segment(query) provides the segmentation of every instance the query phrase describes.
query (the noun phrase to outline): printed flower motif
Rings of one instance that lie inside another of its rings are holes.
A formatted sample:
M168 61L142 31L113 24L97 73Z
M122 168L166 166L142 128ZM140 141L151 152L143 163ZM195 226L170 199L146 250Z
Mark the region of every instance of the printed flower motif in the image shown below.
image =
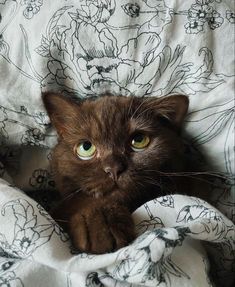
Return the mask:
M23 12L23 16L24 14L25 18L30 19L36 14L39 12L40 8L43 4L43 0L24 0L23 3L23 4L27 5L24 11Z
M213 9L211 6L203 4L196 4L192 5L188 12L188 15L189 19L197 19L198 21L205 22L212 17Z
M229 22L233 24L235 24L235 13L229 10L227 10L226 13L226 17Z
M3 271L4 272L9 269L10 269L13 264L14 266L14 261L12 261L6 260L8 261L0 262L0 272Z
M79 7L81 8L77 9L77 13L70 13L71 16L75 19L79 19L87 23L95 23L99 22L102 23L107 22L115 10L115 0L86 0L84 4Z
M48 73L41 82L43 89L59 90L75 94L79 97L84 96L89 96L106 91L111 86L114 93L130 94L131 93L141 96L148 94L151 90L151 94L159 96L178 90L182 92L181 85L185 93L197 93L194 89L198 89L199 82L192 81L186 74L193 76L191 62L182 63L184 47L177 46L174 53L169 46L165 46L160 52L158 48L161 41L159 34L167 24L171 22L172 14L169 8L165 6L164 1L159 1L160 9L150 20L140 25L133 32L133 38L131 35L124 43L119 37L108 25L100 24L96 25L92 22L80 19L76 13L68 12L69 7L63 7L55 12L48 25L49 29L46 36L42 37L40 46L36 48L37 53L44 57L48 57ZM186 24L186 29L187 33L198 33L203 30L203 22L196 19L190 19L190 22ZM213 57L209 66L205 60L203 65L207 72L201 69L201 74L205 74L207 82L211 84L212 79L208 75L212 73L212 69ZM60 18L65 13L71 17L70 25L66 27L59 24ZM164 88L152 89L152 88L160 77L165 80L163 84ZM200 78L200 84L204 89L205 77L201 77L195 72L197 77ZM221 83L219 79L207 89L210 90ZM162 76L163 72L166 76L169 70L169 80ZM154 3L148 1L149 7L155 7ZM138 51L138 59L134 58ZM174 63L175 69L169 64ZM210 55L209 49L205 54ZM173 82L174 78L178 80Z
M47 170L39 169L34 171L31 178L30 179L30 185L34 187L34 188L41 189L45 189L49 187L54 187L55 184L51 177L51 175Z
M84 52L81 56L77 58L77 65L84 71L82 80L91 91L96 92L98 88L101 90L107 88L111 84L119 92L123 89L124 93L128 84L136 85L135 81L144 73L145 67L152 63L156 49L160 42L159 36L154 33L142 33L135 38L129 40L126 44L119 48L116 40L109 31L104 28L101 34L94 26L81 24L78 28L77 37L73 42L79 44ZM92 43L83 41L85 40L79 36L85 32L85 30L90 32L96 40ZM141 51L138 62L133 60L133 53L137 50ZM126 73L127 70L129 74Z
M19 230L16 234L13 242L13 246L17 247L17 249L21 250L22 253L26 255L29 254L31 254L34 249L35 249L36 241L40 238L40 234L37 232L32 228L26 228L28 229L23 229Z
M8 258L9 254L5 254L5 256L1 254L4 257L0 257L0 287L7 287L16 286L23 287L23 285L21 279L17 277L16 276L15 272L11 270L15 267L12 265L17 265L16 262L17 261L13 261Z
M26 145L40 145L40 142L44 140L45 139L45 135L37 128L30 128L30 129L26 131L22 138L22 143Z
M61 39L58 39L54 32L51 42L54 42L50 46L50 52L51 57L48 63L49 74L43 79L43 86L53 85L57 84L57 88L64 89L75 92L70 88L75 86L78 94L92 94L103 91L112 85L113 91L127 93L127 84L136 86L136 90L140 91L141 80L137 83L134 82L143 75L145 67L150 68L153 63L156 51L160 41L159 36L155 33L150 32L141 34L129 40L126 44L119 46L117 40L108 28L103 28L100 32L95 25L73 20L70 25L70 29L67 29L62 35ZM138 61L133 61L133 54L136 50L140 50L140 56ZM88 34L92 36L93 40L89 41L83 36ZM69 46L68 39L71 39ZM147 74L144 74L145 80ZM148 88L146 84L144 89Z
M153 201L153 202L157 202L161 204L163 206L167 207L174 208L174 200L172 196L171 195L168 195L164 196L157 198L154 200Z
M214 10L212 14L212 16L209 20L208 18L208 23L209 27L213 30L219 27L223 24L224 20L217 11Z
M185 24L184 26L186 29L186 33L191 34L197 34L202 31L203 31L203 23L196 20L191 20L191 21Z
M197 3L198 4L193 4L189 10L188 11L188 17L189 21L190 22L185 25L186 31L186 33L191 34L196 34L202 31L205 23L208 23L209 27L213 30L221 26L224 20L223 19L217 11L211 6L210 7L208 0L207 2L203 4Z

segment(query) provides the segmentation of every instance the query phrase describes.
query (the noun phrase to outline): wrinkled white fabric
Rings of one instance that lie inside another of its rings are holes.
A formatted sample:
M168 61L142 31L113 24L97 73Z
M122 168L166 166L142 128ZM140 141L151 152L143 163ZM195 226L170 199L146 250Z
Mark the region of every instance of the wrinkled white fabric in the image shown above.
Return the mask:
M26 0L0 0L0 176L4 178L0 184L0 286L106 286L110 287L128 286L211 286L213 281L224 286L233 286L234 258L234 226L229 219L234 220L234 26L234 2L229 0L190 0L186 1L160 0L64 0L60 1ZM113 253L96 256L83 254L75 255L70 252L70 244L66 236L40 205L36 203L13 185L31 194L45 206L50 203L49 189L54 190L53 176L49 167L51 148L56 144L56 132L49 127L49 120L41 102L41 92L49 90L61 91L68 96L87 97L109 90L117 94L144 96L160 96L172 93L182 93L189 96L190 108L184 131L190 136L191 145L203 152L215 170L225 174L227 179L219 178L209 191L213 198L215 208L197 199L178 195L159 198L141 207L133 215L140 235L132 245ZM205 239L208 258L200 241ZM209 280L209 265L213 274Z

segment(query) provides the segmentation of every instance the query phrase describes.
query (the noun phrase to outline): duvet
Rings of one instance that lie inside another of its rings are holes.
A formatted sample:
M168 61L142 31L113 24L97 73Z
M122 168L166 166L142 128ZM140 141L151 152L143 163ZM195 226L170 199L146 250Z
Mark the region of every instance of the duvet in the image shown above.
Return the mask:
M0 0L0 219L0 286L87 287L188 286L233 286L235 269L234 186L234 28L235 23L234 4L231 0L135 0L63 0L59 1L31 0ZM56 144L57 137L55 132L50 126L49 119L42 105L41 92L50 90L60 91L68 96L87 97L109 90L118 94L141 96L161 96L172 93L183 93L190 97L190 109L185 126L185 132L190 135L190 140L193 147L203 152L213 167L221 175L207 192L211 194L213 206L197 198L180 195L170 195L158 198L145 204L133 213L138 237L132 244L113 253L99 255L76 253L71 246L68 236L53 220L48 213L54 197L54 187L53 174L49 167L52 147Z

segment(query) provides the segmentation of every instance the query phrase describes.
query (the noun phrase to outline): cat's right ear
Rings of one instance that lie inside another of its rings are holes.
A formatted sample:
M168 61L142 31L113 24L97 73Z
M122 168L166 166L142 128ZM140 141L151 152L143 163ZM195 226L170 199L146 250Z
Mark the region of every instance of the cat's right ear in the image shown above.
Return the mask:
M73 119L76 119L77 112L77 104L73 102L73 101L58 93L50 92L44 92L46 93L42 93L42 99L47 112L52 124L55 128L57 132L60 137L63 137L64 133L68 132L71 128L71 123Z

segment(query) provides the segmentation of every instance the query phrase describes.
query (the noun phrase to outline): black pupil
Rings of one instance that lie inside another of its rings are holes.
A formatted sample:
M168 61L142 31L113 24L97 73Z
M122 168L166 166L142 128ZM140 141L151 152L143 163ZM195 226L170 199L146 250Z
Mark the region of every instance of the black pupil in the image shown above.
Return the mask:
M92 145L91 142L87 141L83 143L83 148L86 152L87 151L91 148Z
M144 138L144 135L142 134L138 134L134 136L134 141L137 142L142 142Z

